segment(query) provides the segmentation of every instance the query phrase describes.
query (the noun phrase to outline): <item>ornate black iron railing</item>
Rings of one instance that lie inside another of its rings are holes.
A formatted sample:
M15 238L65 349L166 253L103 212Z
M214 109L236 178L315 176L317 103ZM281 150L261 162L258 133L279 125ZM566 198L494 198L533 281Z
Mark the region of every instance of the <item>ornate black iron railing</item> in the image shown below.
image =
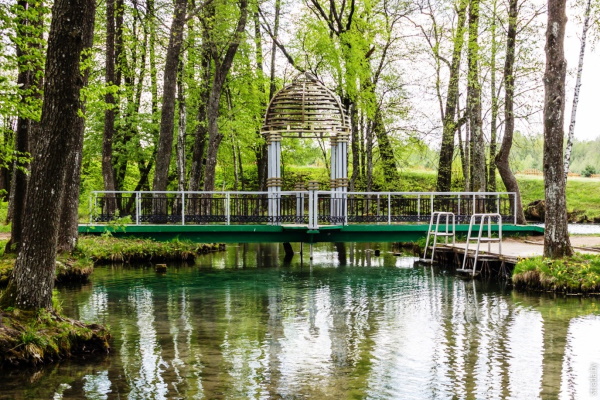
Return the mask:
M467 222L474 213L499 213L506 223L514 222L515 193L497 192L476 193L470 192L437 193L433 192L379 192L366 193L352 192L346 193L311 190L269 193L263 192L93 192L90 202L90 223L116 222L123 224L299 224L315 227L325 224L351 224L370 223L387 224L407 222L428 222L433 211L453 212L458 222Z

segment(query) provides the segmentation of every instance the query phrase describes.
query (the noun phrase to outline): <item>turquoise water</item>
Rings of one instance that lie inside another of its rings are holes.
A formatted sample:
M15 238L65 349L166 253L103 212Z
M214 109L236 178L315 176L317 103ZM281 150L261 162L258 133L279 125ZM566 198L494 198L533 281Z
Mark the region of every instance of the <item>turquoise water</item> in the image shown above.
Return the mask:
M114 336L111 356L85 361L68 361L39 370L5 370L0 372L0 399L360 399L554 399L599 398L600 311L596 300L521 295L501 286L463 281L431 267L414 267L412 258L395 256L383 245L379 257L366 245L346 245L345 256L339 257L333 244L316 246L312 266L305 246L303 264L297 255L290 263L283 260L283 250L273 245L251 245L229 246L226 252L203 256L194 267L170 265L167 274L156 274L152 267L136 268L124 266L96 267L91 285L59 290L65 313L76 318L108 324Z

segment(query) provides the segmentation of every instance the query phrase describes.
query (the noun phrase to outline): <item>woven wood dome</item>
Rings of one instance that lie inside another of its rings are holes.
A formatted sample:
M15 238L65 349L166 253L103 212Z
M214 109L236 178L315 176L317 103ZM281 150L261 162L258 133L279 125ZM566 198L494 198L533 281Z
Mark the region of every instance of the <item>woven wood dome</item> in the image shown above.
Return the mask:
M312 74L302 73L295 78L291 84L285 87L276 94L271 101L267 110L262 131L268 134L278 134L284 137L318 138L347 135L349 131L349 124L343 108L338 98L317 79Z

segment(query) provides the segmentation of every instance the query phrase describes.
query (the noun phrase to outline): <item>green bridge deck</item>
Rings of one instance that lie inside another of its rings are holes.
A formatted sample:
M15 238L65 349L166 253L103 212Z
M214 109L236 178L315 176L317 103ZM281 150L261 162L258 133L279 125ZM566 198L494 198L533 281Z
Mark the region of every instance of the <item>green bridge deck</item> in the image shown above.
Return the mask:
M94 234L99 235L109 231L115 237L149 238L160 241L166 241L174 239L186 240L201 243L262 243L269 242L273 243L294 242L314 243L321 242L411 242L427 236L428 224L408 224L382 225L371 225L321 226L317 229L309 229L305 226L243 225L130 225L117 227L109 225L79 225L80 234ZM543 228L534 226L506 224L502 226L503 236L544 234ZM456 225L456 234L466 236L468 229L468 224ZM497 232L497 225L493 225L492 229Z

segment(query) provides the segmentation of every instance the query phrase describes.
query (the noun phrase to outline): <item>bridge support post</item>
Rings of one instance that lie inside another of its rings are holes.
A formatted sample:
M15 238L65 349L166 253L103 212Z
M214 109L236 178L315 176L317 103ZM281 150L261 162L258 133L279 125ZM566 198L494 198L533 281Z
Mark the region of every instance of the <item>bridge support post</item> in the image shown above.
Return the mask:
M269 132L268 136L268 176L267 180L268 196L268 211L269 223L272 225L281 225L280 216L280 194L282 185L281 172L281 133Z
M295 187L296 195L296 211L295 222L299 224L304 223L304 216L305 214L304 209L304 205L306 186L302 183L297 183Z
M334 133L330 139L331 156L330 157L330 186L331 190L330 199L330 215L332 224L336 223L337 219L339 215L338 203L338 194L337 190L338 186L338 157L337 138Z
M308 229L318 229L318 199L319 181L310 181L308 185L309 197L309 214Z
M345 131L337 132L336 140L337 146L336 155L337 159L336 166L337 171L336 173L337 177L336 190L338 194L337 206L338 208L337 216L339 217L337 223L343 225L347 225L347 216L348 212L347 203L348 174L347 155L348 149L349 133Z

